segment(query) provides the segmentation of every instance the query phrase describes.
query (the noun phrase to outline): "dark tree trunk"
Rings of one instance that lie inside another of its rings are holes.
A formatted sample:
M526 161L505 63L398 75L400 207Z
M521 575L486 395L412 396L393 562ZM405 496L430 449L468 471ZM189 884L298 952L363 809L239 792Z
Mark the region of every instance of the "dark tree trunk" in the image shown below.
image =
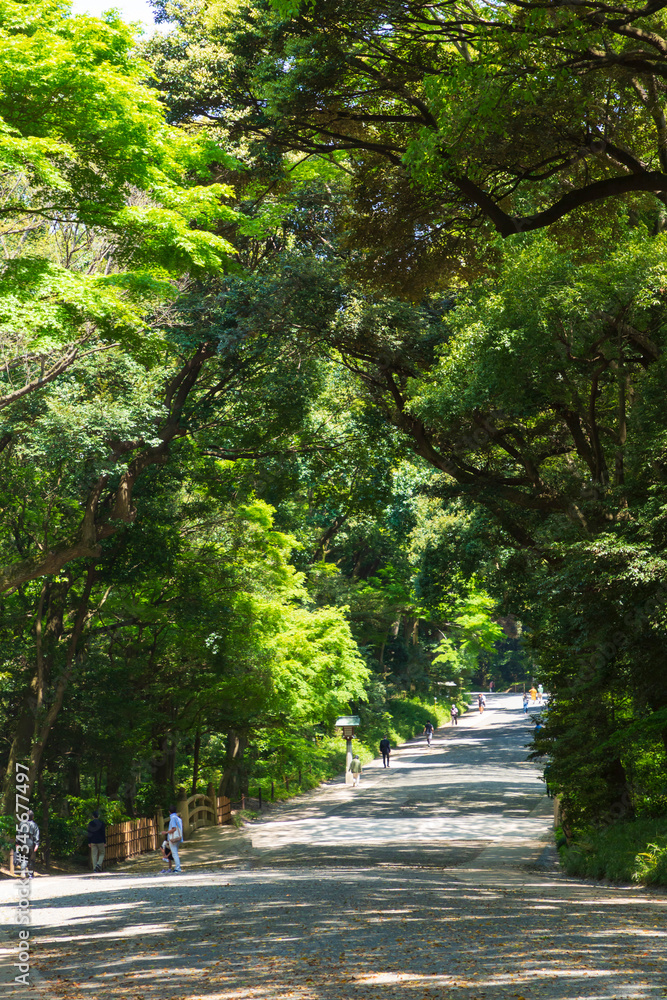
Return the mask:
M107 761L106 787L105 792L107 798L112 799L116 797L121 785L121 774L114 761Z
M199 770L200 753L201 743L201 731L198 725L196 732L194 744L194 750L193 773L191 795L195 795L197 792L197 785Z
M239 769L242 763L243 754L248 742L247 736L231 731L228 734L226 762L219 788L219 795L232 798L234 793L239 787Z
M42 822L40 830L40 842L42 849L42 856L44 864L47 868L50 864L50 839L49 824L50 802L45 792L41 767L37 776L37 783L38 791L42 806Z

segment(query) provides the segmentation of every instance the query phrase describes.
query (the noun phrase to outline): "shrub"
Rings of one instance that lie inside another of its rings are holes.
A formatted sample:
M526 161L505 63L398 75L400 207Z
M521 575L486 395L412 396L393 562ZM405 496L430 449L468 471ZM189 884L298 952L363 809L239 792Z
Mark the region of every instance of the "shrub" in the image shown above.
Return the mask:
M108 799L104 796L96 797L84 798L73 796L67 796L69 816L65 817L59 816L51 816L49 824L49 834L52 856L62 858L71 856L77 853L85 854L87 849L86 829L93 810L98 810L101 818L108 826L129 819L123 810L122 804L115 800Z
M667 816L659 819L644 818L625 822L620 822L601 830L589 829L577 832L569 846L557 838L561 861L568 874L590 878L614 881L635 881L647 884L667 884L667 846L662 846L667 839Z
M636 856L635 861L635 869L632 874L633 881L649 884L667 885L667 845L660 845L656 843L647 844L647 849Z
M14 816L10 815L4 815L0 817L0 850L3 855L13 848L15 842L16 830L16 820Z

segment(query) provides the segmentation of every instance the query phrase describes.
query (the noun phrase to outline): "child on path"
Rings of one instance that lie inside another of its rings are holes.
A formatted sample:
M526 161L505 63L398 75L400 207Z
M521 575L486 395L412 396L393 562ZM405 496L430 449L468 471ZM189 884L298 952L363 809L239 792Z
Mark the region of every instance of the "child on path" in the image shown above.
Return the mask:
M452 724L456 726L458 723L458 719L459 711L457 705L453 702L450 711L451 718Z
M167 867L161 870L160 875L172 871L173 856L168 839L167 831L163 831L164 839L161 846L163 862L167 864Z

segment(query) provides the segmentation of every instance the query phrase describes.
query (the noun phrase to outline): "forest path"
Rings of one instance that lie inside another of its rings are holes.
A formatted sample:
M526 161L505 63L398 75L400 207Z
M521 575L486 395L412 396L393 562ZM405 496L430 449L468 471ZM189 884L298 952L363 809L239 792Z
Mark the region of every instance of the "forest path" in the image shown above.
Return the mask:
M467 1000L635 998L666 996L666 896L632 887L605 886L562 878L554 865L535 864L549 853L550 806L535 766L525 760L528 725L517 697L496 695L482 717L470 713L457 728L440 731L431 749L420 739L402 747L387 771L378 764L365 769L359 790L338 783L317 791L241 831L204 831L184 848L182 876L145 875L137 864L118 874L34 880L32 901L33 996L117 1000L287 1000L424 1000L428 997ZM10 920L16 883L1 883L0 894ZM8 926L7 963L15 960L10 947L17 928ZM9 987L4 996L27 996Z

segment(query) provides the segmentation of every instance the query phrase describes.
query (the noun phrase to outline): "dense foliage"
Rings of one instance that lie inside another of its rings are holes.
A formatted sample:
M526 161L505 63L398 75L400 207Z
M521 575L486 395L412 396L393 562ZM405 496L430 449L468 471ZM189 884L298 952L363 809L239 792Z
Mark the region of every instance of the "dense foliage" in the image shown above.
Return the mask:
M58 826L80 801L104 800L132 815L163 807L177 784L194 790L210 782L231 795L272 782L316 781L341 764L332 733L336 714L357 711L370 748L386 732L397 739L462 697L471 681L508 686L535 678L552 692L547 724L533 744L561 798L567 839L623 820L660 818L667 812L667 730L665 504L665 299L667 292L664 11L635 4L422 4L155 3L168 30L142 46L117 18L71 17L62 3L0 2L2 155L2 425L0 429L4 809L11 809L13 764L27 759L43 813Z

